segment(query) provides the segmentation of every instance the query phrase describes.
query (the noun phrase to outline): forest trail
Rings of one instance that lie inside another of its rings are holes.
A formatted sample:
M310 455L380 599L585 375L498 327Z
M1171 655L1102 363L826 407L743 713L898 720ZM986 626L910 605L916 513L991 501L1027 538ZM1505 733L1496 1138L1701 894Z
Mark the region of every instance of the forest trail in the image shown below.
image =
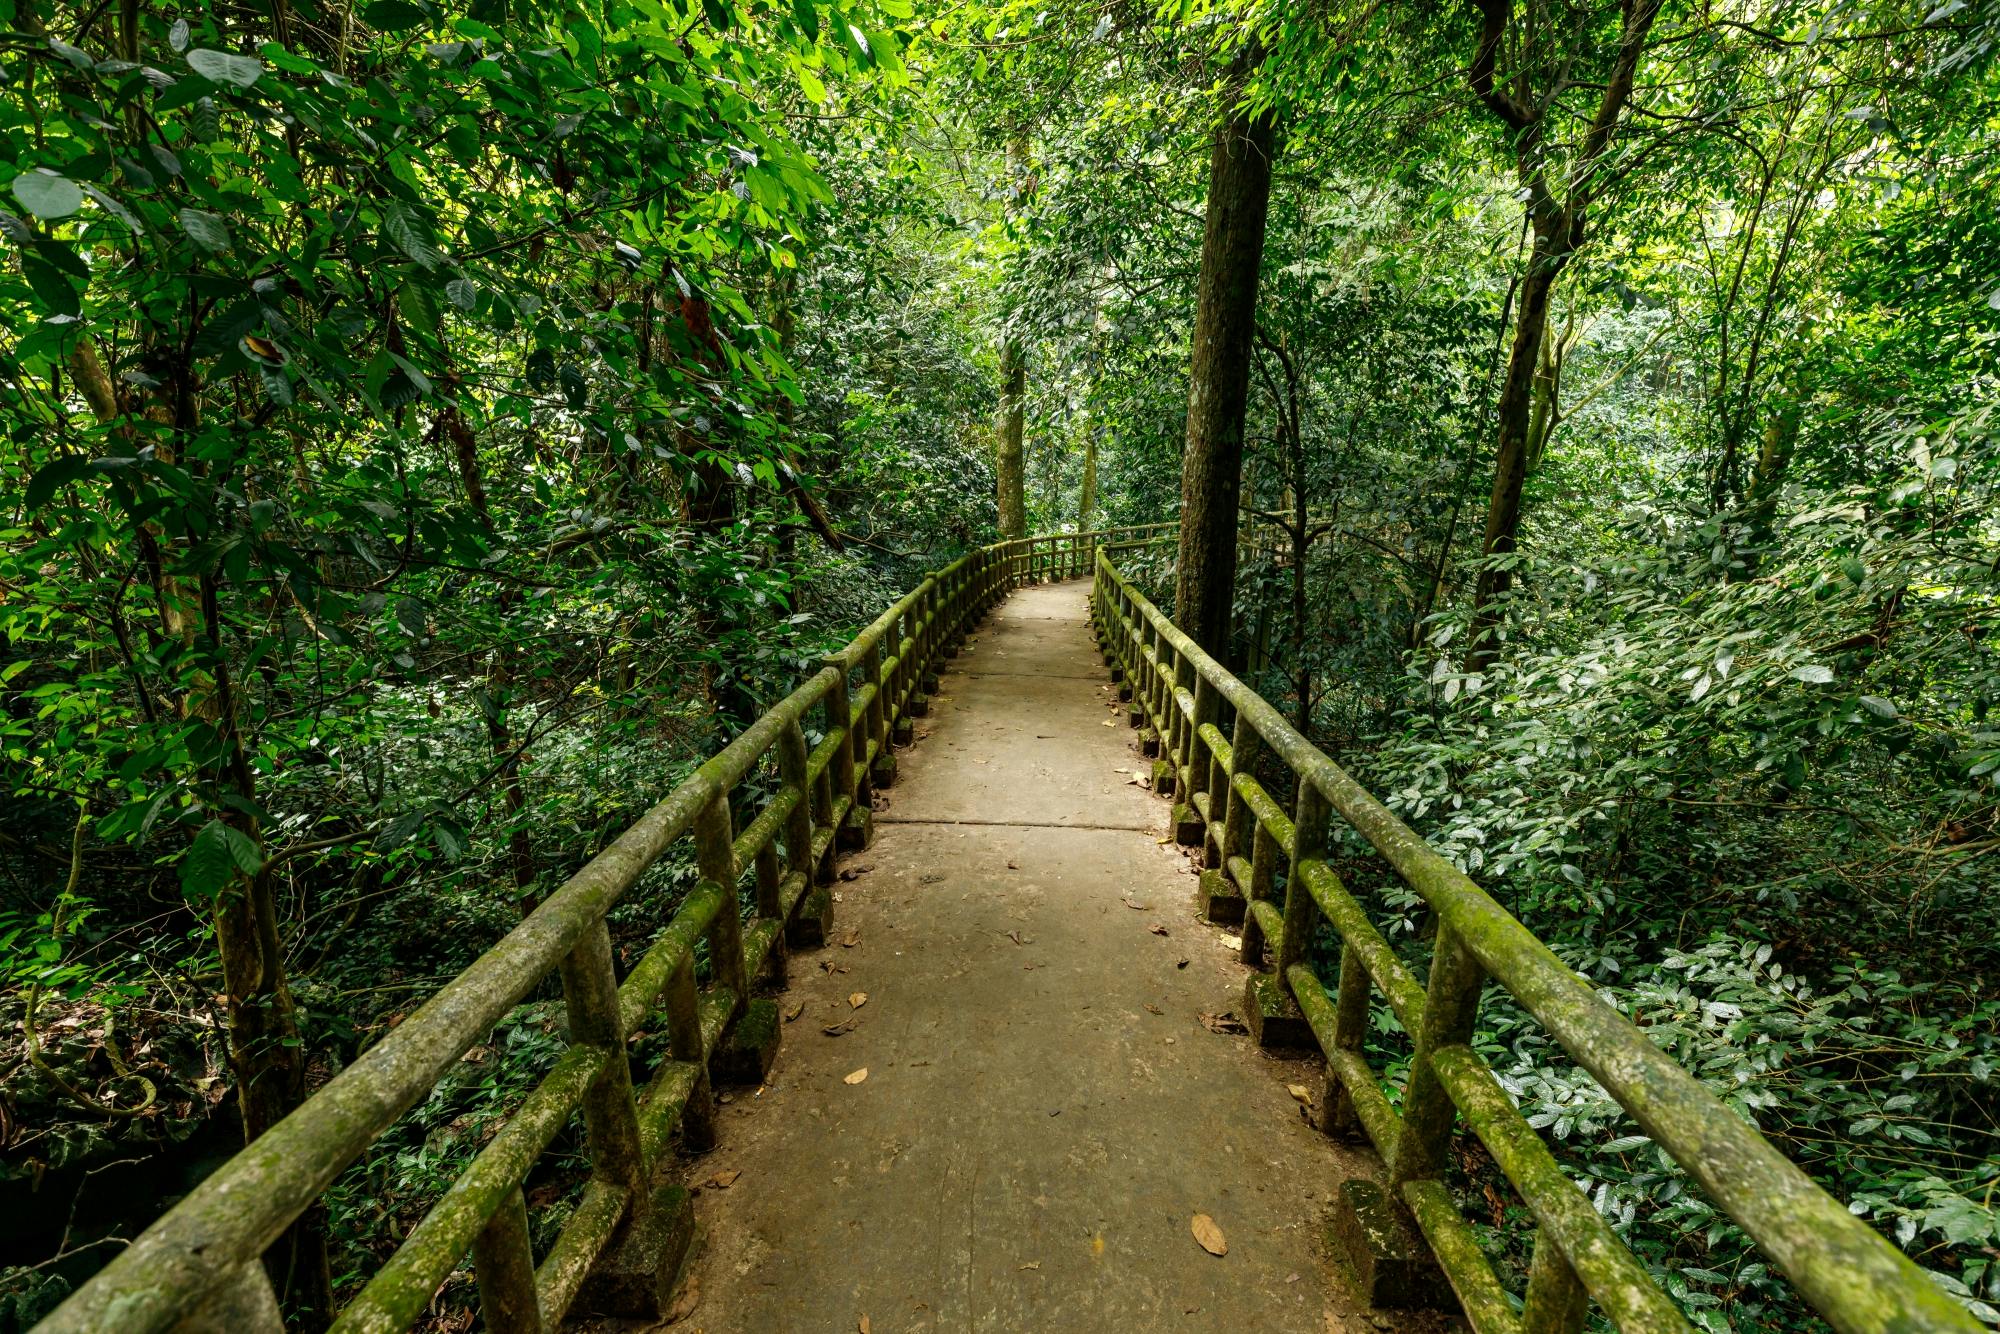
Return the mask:
M1194 878L1166 835L1167 805L1128 780L1143 767L1090 637L1085 582L1018 589L952 664L877 816L877 842L846 861L833 943L794 958L783 1047L767 1085L720 1106L720 1149L690 1167L690 1185L742 1173L729 1189L700 1190L699 1304L686 1324L708 1330L1133 1330L1157 1328L1316 1331L1374 1328L1333 1282L1320 1233L1328 1199L1346 1173L1365 1169L1305 1124L1286 1089L1317 1067L1263 1057L1246 1038L1211 1033L1202 1018L1241 997L1244 973L1218 931L1194 918ZM1193 1215L1209 1214L1226 1235L1226 1256L1205 1254L1190 1232Z

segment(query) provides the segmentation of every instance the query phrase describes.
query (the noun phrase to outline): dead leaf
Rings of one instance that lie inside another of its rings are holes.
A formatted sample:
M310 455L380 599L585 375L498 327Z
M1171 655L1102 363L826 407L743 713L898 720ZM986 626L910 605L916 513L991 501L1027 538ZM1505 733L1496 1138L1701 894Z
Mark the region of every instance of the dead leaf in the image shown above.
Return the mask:
M1247 1033L1247 1025L1232 1012L1224 1012L1219 1014L1203 1013L1200 1019L1211 1032L1227 1035L1239 1035Z
M1290 1095L1302 1106L1311 1106L1311 1092L1306 1086L1298 1084L1291 1084L1286 1087Z
M1224 935L1221 939L1223 944L1228 948L1232 950L1240 950L1242 946L1242 940L1240 935Z
M1169 930L1163 925L1156 925L1149 928L1151 933L1161 937L1165 937L1169 935Z
M1176 965L1178 969L1184 970L1189 966L1190 960L1186 958L1181 958Z
M702 1184L719 1189L728 1189L741 1175L741 1171L736 1169L725 1169L716 1172Z
M1164 1011L1156 1004L1148 1002L1144 1007L1154 1015L1163 1015Z
M1115 720L1108 718L1101 724L1108 727L1115 726Z
M1039 1261L1022 1264L1017 1267L1017 1271L1034 1271L1039 1270L1041 1266Z
M862 1067L845 1076L843 1082L849 1086L858 1085L866 1080L869 1074L867 1067Z
M858 1334L871 1334L871 1327L869 1319L866 1315L861 1315L858 1320Z
M1008 931L1007 935L1017 946L1025 943L1021 932L1017 929Z
M835 1037L843 1035L854 1030L858 1023L858 1018L849 1018L838 1023L824 1026L822 1030L825 1035Z
M794 1021L802 1014L805 1008L805 1002L801 999L788 1008L784 1016L786 1023Z
M1191 1230L1194 1237L1204 1250L1215 1256L1221 1257L1227 1254L1227 1245L1223 1232L1211 1217L1203 1212L1192 1215Z
M1126 906L1131 909L1139 911L1147 911L1151 910L1151 905L1136 902L1128 898L1121 898L1121 902Z
M857 1009L863 1006L868 1000L868 993L857 991L849 995L848 1000L851 1008Z
M1020 869L1017 860L1009 859L1007 863L1008 869Z
M842 869L839 874L839 879L844 882L850 882L873 869L872 863L856 866L851 866Z
M841 938L840 943L843 948L852 948L858 945L860 941L860 935L858 930L850 930Z

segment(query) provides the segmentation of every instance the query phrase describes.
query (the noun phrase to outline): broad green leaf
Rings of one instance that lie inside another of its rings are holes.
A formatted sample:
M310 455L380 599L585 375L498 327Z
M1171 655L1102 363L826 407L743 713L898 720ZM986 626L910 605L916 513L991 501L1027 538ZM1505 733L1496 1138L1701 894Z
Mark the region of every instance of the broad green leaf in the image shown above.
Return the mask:
M12 193L27 210L43 220L54 220L70 216L80 210L83 200L83 191L78 184L59 174L43 167L16 175L12 185Z

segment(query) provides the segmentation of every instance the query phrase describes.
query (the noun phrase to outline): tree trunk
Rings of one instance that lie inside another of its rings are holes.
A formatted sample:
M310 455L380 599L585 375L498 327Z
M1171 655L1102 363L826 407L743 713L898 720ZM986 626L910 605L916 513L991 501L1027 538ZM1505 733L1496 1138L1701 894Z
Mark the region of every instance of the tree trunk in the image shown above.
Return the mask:
M1528 468L1536 373L1546 329L1550 294L1568 252L1538 225L1528 267L1522 282L1514 337L1496 411L1497 445L1494 477L1482 547L1484 558L1510 555L1517 550L1522 494ZM1513 585L1512 571L1487 565L1479 572L1471 630L1468 665L1472 671L1485 671L1497 657L1495 633L1500 616L1499 602Z
M1226 658L1236 570L1236 546L1245 414L1255 327L1255 314L1276 137L1269 115L1248 116L1234 105L1261 52L1251 48L1238 58L1229 81L1230 101L1213 137L1199 292L1193 338L1182 484L1182 509L1174 621L1212 656Z
M1003 344L1001 355L1002 386L997 435L996 468L999 535L1003 540L1026 536L1023 445L1024 431L1025 359L1019 336L1010 332Z
M997 427L996 476L999 536L1004 540L1026 536L1024 460L1025 352L1018 329L1011 320L1001 348L1001 393ZM1007 212L1010 220L1019 215L1028 190L1026 176L1028 145L1025 134L1014 134L1007 139L1006 156L1010 195Z
M1078 527L1080 531L1088 531L1092 528L1093 516L1097 503L1098 437L1099 428L1093 427L1086 433L1085 451L1078 512Z

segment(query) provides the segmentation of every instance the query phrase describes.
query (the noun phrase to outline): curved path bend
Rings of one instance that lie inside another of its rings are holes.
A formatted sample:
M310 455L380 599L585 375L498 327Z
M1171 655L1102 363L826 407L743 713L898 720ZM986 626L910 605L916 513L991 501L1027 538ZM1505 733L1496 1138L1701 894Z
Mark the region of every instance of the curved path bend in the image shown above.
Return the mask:
M1196 920L1191 865L1166 839L1168 806L1131 780L1145 768L1090 637L1085 582L1017 590L948 669L894 786L878 796L876 844L844 860L832 943L793 958L782 1049L765 1088L736 1090L721 1108L720 1148L690 1168L702 1234L691 1271L700 1299L680 1327L710 1331L958 1331L1179 1330L1362 1331L1389 1324L1349 1304L1325 1254L1321 1220L1343 1174L1364 1169L1303 1123L1286 1084L1318 1082L1311 1068L1266 1058L1244 1038L1211 1032L1202 1016L1237 1006L1246 974L1219 931ZM1199 1249L1189 1226L1196 1213L1212 1216L1228 1242L1220 1259Z

